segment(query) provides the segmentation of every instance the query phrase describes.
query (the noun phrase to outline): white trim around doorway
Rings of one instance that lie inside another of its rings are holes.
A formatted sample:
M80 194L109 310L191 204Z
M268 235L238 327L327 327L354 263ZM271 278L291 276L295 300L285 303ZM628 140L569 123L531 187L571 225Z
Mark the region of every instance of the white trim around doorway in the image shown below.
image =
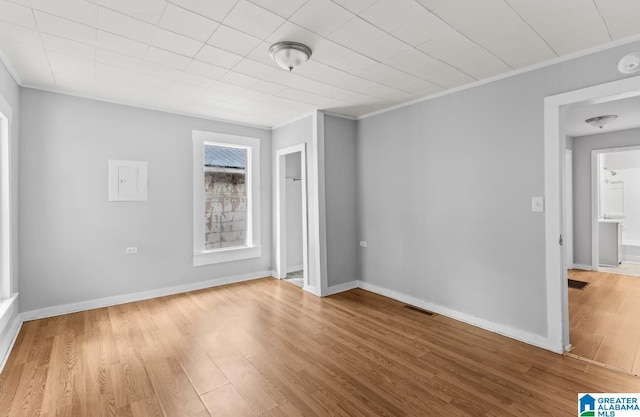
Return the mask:
M275 155L276 163L276 178L275 182L276 194L276 225L275 229L276 239L276 278L281 279L286 278L287 273L286 252L286 160L283 164L286 155L292 154L300 152L301 156L301 175L302 197L302 219L303 223L302 230L303 236L302 240L303 246L303 261L302 268L304 275L304 288L309 292L310 282L310 272L308 266L308 217L307 212L308 208L307 185L306 150L306 143L300 144L277 150Z
M545 184L545 236L547 311L547 345L550 350L561 353L570 345L568 334L569 323L568 306L567 273L565 266L563 248L559 243L560 237L563 230L563 206L565 159L566 138L564 132L564 112L567 107L582 104L595 104L640 95L640 76L636 76L547 97L544 101L544 132Z

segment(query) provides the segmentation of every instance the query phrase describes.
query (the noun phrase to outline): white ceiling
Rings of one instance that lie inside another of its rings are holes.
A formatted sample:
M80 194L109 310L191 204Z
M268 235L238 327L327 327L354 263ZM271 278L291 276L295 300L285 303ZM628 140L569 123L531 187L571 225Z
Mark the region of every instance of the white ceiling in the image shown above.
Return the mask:
M597 104L586 104L569 109L566 114L565 125L565 131L568 136L577 137L640 127L640 96L628 98ZM590 125L585 122L586 119L604 115L616 115L619 117L608 124L601 129Z
M352 116L357 116L615 40L640 33L640 0L233 0L0 0L0 49L22 85L196 115L267 126L277 125L317 108ZM292 74L280 69L269 59L268 46L283 39L306 43L314 51L311 60Z

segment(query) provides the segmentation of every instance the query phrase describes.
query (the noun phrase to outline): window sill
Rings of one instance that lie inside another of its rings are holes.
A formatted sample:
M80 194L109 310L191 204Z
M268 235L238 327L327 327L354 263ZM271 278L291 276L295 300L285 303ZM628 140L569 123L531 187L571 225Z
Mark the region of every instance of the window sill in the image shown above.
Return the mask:
M261 246L252 246L250 247L232 248L215 250L198 253L193 255L193 266L201 266L247 259L258 258L261 256Z

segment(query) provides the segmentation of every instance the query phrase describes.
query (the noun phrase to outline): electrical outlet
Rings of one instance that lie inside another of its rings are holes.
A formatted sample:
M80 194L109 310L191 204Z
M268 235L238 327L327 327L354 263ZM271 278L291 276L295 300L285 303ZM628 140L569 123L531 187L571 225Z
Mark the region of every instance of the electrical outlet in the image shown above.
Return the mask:
M367 242L365 241L360 241L360 245L361 247L365 247L366 249L367 245Z
M138 247L127 247L125 253L128 254L134 254L138 252Z

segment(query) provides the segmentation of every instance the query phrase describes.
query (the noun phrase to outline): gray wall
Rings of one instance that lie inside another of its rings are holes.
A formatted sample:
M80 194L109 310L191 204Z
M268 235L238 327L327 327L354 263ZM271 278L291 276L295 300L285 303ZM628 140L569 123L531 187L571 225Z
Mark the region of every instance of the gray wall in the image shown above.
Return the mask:
M627 130L577 137L573 141L573 197L574 263L588 266L592 265L592 255L591 199L591 150L640 145L640 129L629 129Z
M20 212L20 229L21 307L23 311L255 272L271 270L271 131L88 100L23 88L21 97ZM261 215L262 258L198 267L192 267L192 144L191 133L193 129L250 136L261 138ZM148 160L149 179L148 184L149 198L147 202L107 202L107 159ZM124 255L127 246L139 246L139 254Z
M640 42L627 45L589 55L364 119L359 123L357 164L359 221L360 239L368 241L368 248L362 250L360 273L364 281L512 328L547 336L545 263L544 213L531 213L531 197L544 195L544 97L623 78L617 70L617 61L627 53L640 49Z
M12 216L12 234L13 238L12 247L12 292L19 292L19 272L18 229L18 221L19 217L18 202L18 175L19 153L20 97L20 91L18 86L2 62L0 60L0 94L12 109L12 116L10 137L11 155L10 192Z
M358 245L356 191L356 153L357 121L325 115L325 173L327 248L327 274L329 287L360 279L360 275L358 271Z

